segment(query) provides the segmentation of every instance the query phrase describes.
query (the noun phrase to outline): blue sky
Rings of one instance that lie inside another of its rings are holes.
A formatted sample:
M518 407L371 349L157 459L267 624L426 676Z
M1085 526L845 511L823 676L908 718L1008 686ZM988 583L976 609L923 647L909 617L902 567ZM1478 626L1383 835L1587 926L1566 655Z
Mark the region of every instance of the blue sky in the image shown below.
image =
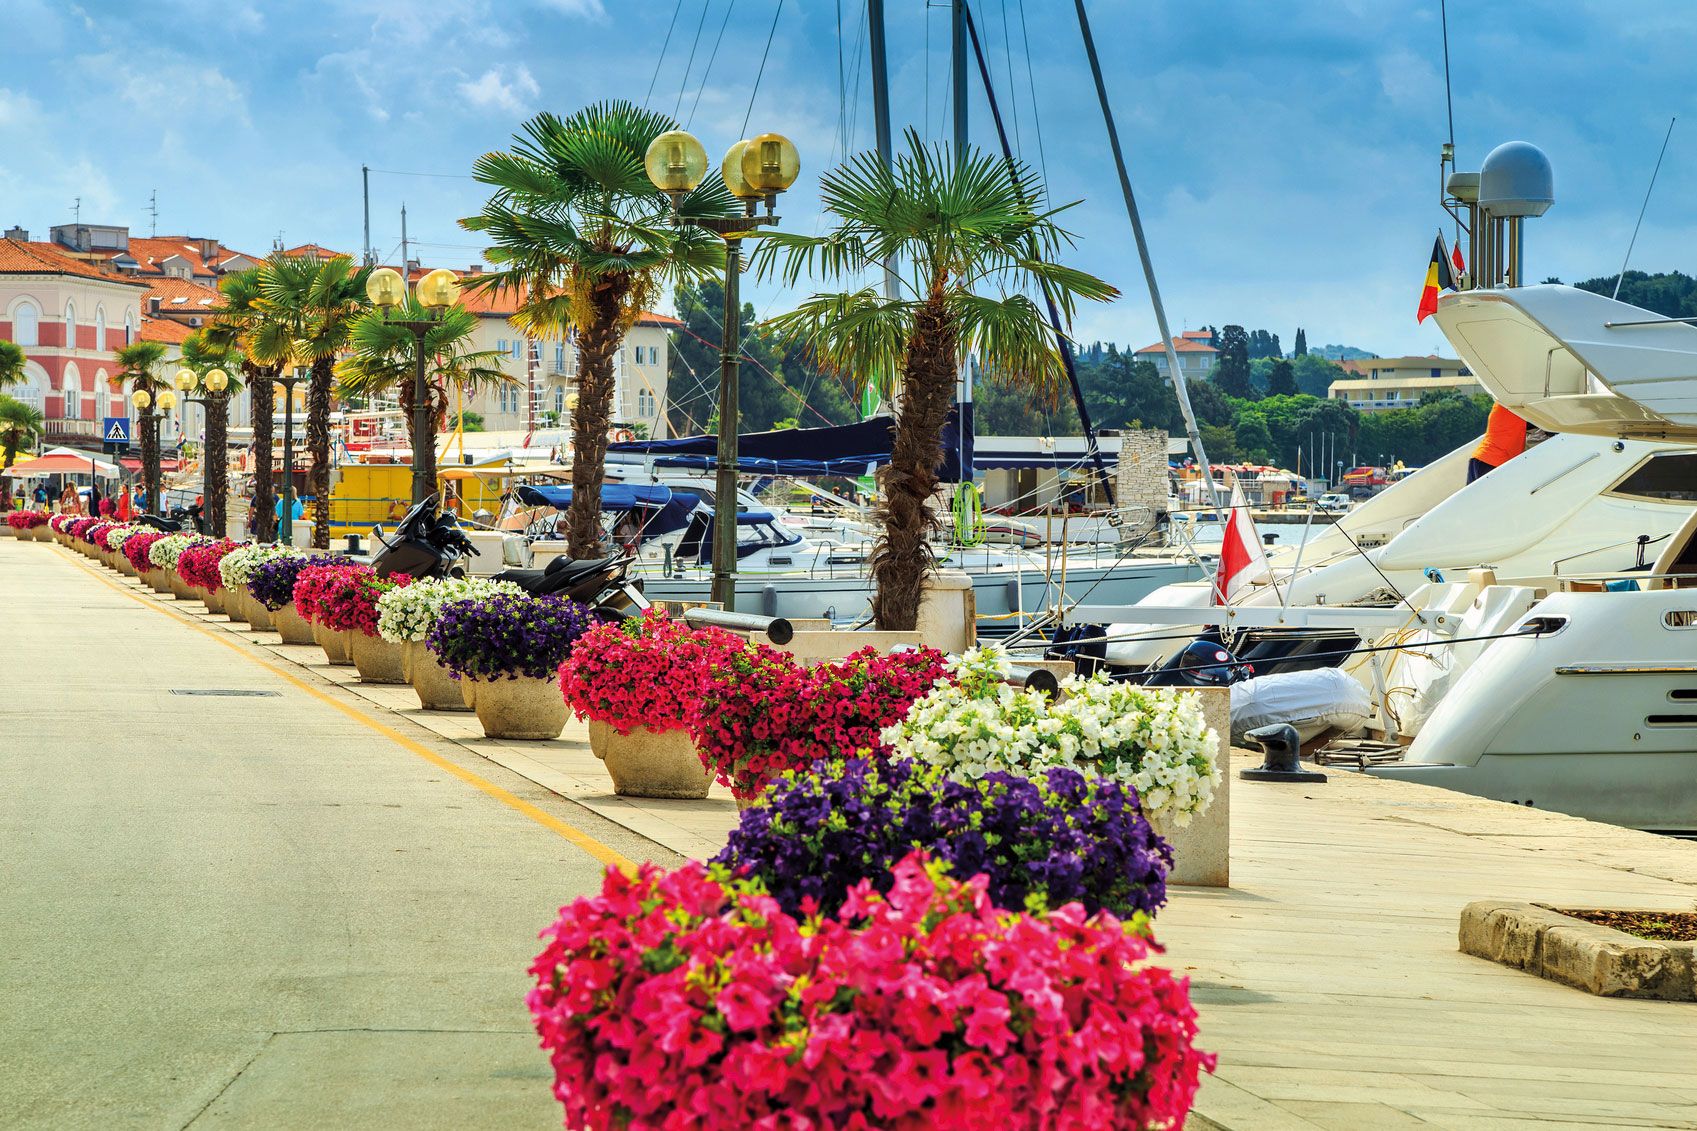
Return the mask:
M464 177L477 154L503 146L527 115L619 96L678 111L715 155L740 134L777 0L228 0L212 5L6 0L0 77L0 225L21 224L42 238L81 196L83 219L124 223L146 235L148 192L159 190L159 232L211 235L260 254L277 238L357 250L361 242L360 167L447 176L372 174L373 242L386 255L398 246L401 202L427 261L460 266L482 259L473 239L453 222L481 204L480 186ZM1387 353L1446 351L1439 333L1412 320L1427 253L1443 216L1436 204L1437 154L1446 132L1437 0L1092 0L1092 18L1173 327L1235 322L1276 331L1287 348L1299 323L1313 345L1340 341ZM1468 169L1499 141L1522 137L1546 148L1556 168L1557 206L1528 228L1528 274L1573 279L1617 270L1669 115L1681 115L1632 263L1646 270L1697 269L1697 232L1686 206L1697 183L1697 114L1688 118L1697 6L1683 0L1474 0L1451 5L1457 151ZM1067 0L974 0L995 77L1027 160L1044 164L1055 199L1084 201L1066 217L1081 239L1074 260L1122 287L1119 302L1082 313L1076 336L1145 344L1157 336ZM786 226L813 231L819 222L810 180L849 149L870 147L872 126L860 0L784 0L748 129L785 131L802 149L803 181L783 202ZM919 0L888 0L894 119L939 139L949 132L946 13ZM984 146L995 139L975 82L972 138ZM752 291L761 312L781 310L795 294L764 285ZM732 21L702 82L728 8Z

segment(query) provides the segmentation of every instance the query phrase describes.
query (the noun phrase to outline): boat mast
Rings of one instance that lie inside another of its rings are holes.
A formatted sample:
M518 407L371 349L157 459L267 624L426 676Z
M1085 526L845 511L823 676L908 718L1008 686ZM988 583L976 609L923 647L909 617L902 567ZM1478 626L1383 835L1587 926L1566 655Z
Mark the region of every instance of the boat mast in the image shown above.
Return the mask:
M1115 503L1112 477L1109 473L1099 447L1095 430L1078 379L1070 341L1062 329L1058 308L1048 288L1042 287L1050 324L1055 335L1058 349L1080 420L1089 456L1099 476L1110 507ZM968 8L965 22L1004 158L1011 176L1015 170L1015 162L974 21Z
M1083 0L1075 0L1076 13L1110 143L1111 149L1169 368L1169 377L1186 426L1189 441L1200 465L1213 508L1220 512L1222 505L1212 477L1211 465L1208 461L1170 332L1146 240L1106 91L1101 69Z

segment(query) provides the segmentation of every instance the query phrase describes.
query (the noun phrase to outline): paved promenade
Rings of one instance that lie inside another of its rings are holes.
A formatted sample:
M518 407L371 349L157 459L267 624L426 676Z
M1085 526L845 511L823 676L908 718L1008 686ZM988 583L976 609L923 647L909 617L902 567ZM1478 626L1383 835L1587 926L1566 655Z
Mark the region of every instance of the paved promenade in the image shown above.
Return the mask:
M23 845L0 896L0 1106L24 1095L22 1126L285 1126L546 1126L558 1123L519 998L535 933L554 906L590 883L599 846L659 860L715 852L736 817L729 799L638 803L615 797L579 726L548 744L484 740L472 716L422 713L409 689L361 686L314 648L297 648L125 583L68 550L0 541L0 592L12 613L8 646L16 692L1 710L11 740L0 747L0 843ZM1697 905L1697 845L1340 772L1320 786L1233 783L1233 889L1178 889L1156 922L1171 965L1192 977L1206 1046L1222 1057L1189 1126L1267 1131L1283 1129L1697 1127L1697 1007L1600 999L1457 952L1459 910L1477 898L1684 908ZM277 697L193 700L165 694L173 686L270 689Z
M311 681L304 686L259 664L260 649L190 627L94 573L92 563L57 546L0 542L6 674L0 709L0 1128L558 1127L558 1110L523 1000L538 932L562 903L598 884L603 856L676 862L675 856L448 742L408 745L354 720ZM237 696L175 694L210 690L256 693Z

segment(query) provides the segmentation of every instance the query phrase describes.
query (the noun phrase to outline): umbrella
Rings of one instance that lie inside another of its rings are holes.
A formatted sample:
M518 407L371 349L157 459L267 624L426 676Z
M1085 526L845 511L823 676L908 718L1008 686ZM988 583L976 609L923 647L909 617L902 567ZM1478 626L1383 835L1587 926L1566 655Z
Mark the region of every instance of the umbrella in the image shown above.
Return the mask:
M92 467L100 476L109 478L118 476L118 469L115 465L84 454L61 448L49 452L26 463L15 464L8 474L16 478L45 477L55 475L68 475L89 474Z

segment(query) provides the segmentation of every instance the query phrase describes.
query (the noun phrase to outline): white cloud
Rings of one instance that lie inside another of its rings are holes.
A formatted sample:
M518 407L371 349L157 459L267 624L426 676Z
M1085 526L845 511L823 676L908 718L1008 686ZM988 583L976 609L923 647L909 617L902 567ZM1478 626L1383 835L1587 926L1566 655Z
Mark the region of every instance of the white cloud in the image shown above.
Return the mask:
M0 129L22 127L32 125L37 121L41 108L38 102L24 93L0 87Z
M582 17L600 19L606 16L601 0L537 0L541 6L568 16Z
M517 116L527 113L530 99L540 95L540 88L527 66L520 64L503 74L503 68L491 68L475 79L459 83L457 88L461 96L470 104L481 109L508 113Z
M133 51L111 51L100 55L80 57L77 61L88 73L102 75L102 88L114 90L120 99L148 116L160 119L193 118L204 123L230 120L249 125L248 109L243 88L216 67L198 63L165 51Z

